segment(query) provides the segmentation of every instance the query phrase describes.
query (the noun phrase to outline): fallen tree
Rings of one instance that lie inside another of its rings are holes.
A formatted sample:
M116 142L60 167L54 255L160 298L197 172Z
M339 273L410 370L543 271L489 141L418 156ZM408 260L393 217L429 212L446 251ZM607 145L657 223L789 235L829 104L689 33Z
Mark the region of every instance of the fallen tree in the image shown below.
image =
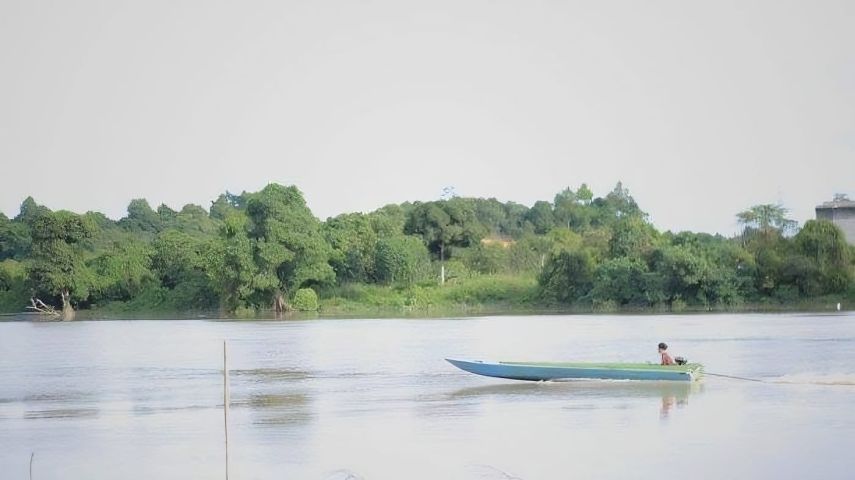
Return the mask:
M30 305L27 306L26 309L40 314L59 317L61 313L52 306L46 304L41 300L32 296L30 299Z

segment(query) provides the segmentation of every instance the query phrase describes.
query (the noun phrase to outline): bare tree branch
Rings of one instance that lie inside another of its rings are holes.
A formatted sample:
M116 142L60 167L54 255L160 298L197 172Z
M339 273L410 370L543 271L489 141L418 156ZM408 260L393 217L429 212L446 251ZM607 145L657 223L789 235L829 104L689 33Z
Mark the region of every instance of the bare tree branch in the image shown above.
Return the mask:
M31 310L35 312L47 315L55 316L59 316L60 314L55 308L44 303L44 302L37 298L32 297L30 300L30 305L25 308Z

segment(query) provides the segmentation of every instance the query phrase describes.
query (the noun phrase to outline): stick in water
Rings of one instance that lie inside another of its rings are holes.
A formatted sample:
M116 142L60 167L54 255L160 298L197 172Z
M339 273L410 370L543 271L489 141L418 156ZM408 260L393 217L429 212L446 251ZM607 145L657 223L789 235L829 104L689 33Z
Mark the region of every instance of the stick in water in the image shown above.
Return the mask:
M224 389L223 393L224 397L224 418L225 440L225 478L228 480L229 476L229 462L228 427L229 397L229 384L227 358L227 344L224 339L223 346L223 367Z

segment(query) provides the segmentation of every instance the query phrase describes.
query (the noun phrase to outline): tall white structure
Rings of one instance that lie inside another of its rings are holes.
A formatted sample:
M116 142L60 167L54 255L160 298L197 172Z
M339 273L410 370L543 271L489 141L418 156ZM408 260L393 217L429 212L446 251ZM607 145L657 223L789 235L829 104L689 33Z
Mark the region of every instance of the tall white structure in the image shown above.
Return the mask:
M839 194L834 196L833 200L824 203L816 207L816 218L828 220L837 225L843 232L848 242L855 245L855 202L848 199L846 195Z

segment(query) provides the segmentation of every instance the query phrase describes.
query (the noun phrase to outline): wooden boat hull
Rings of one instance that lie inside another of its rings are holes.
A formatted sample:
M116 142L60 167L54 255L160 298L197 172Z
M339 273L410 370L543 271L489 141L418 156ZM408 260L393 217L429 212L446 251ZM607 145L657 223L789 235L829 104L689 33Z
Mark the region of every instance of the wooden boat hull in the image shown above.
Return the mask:
M449 363L465 371L484 376L517 380L540 381L582 379L671 381L697 381L702 375L702 366L698 364L667 366L639 363L551 363L529 362L493 362L446 359Z

